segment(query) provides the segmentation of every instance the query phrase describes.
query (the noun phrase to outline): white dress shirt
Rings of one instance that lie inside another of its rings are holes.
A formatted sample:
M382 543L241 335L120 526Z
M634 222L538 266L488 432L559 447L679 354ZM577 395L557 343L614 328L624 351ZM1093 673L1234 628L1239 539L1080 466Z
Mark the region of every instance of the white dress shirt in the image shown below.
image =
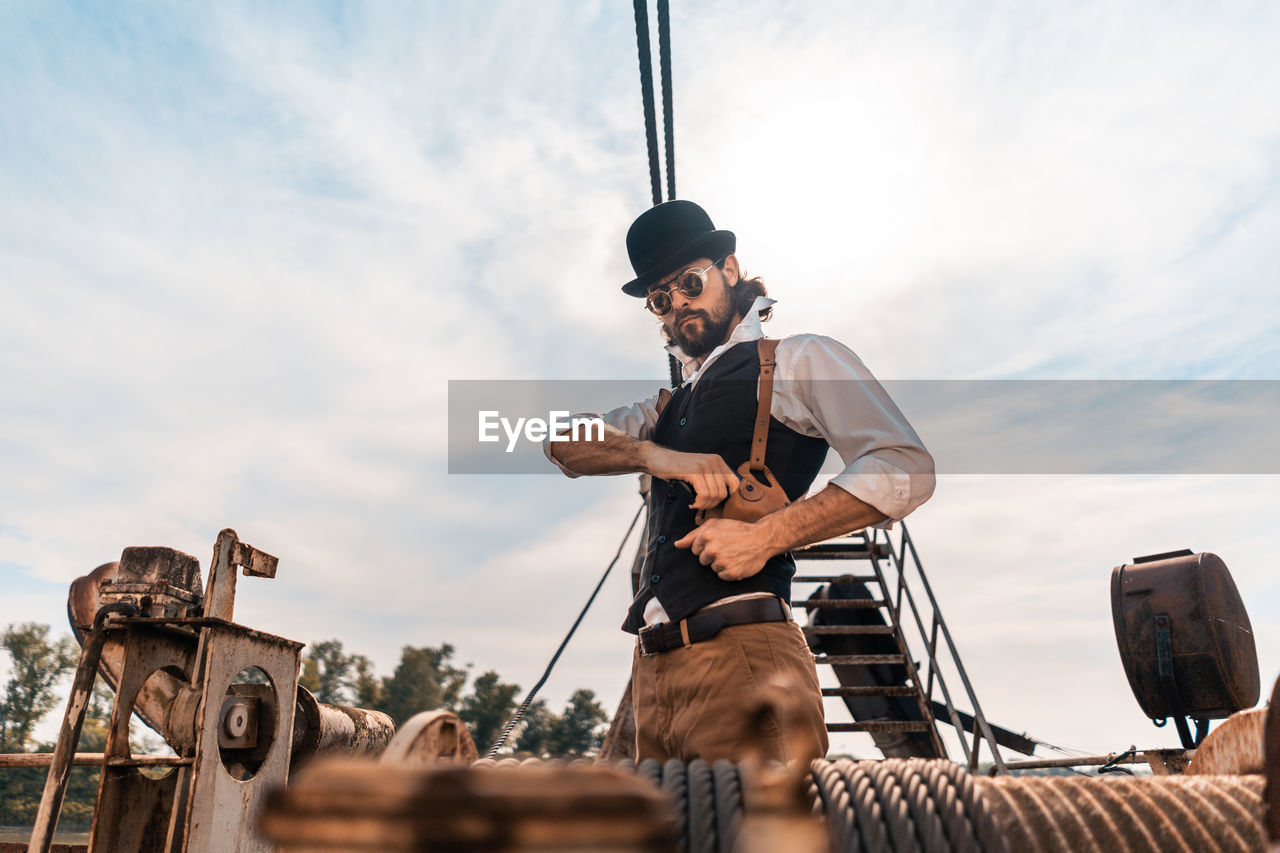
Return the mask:
M837 452L846 467L829 481L889 517L880 526L889 527L929 499L935 487L934 461L900 410L857 356L848 347L826 336L802 333L779 340L770 415L789 428L804 435L823 439ZM763 338L759 313L776 301L759 296L745 318L733 330L727 341L700 361L684 354L677 345L666 348L682 365L685 384L695 384L721 354L736 344ZM651 437L658 418L657 396L600 415L607 427L644 441ZM667 619L665 613L654 597L645 612L646 624ZM580 476L551 456L549 441L543 444L547 457L569 477Z

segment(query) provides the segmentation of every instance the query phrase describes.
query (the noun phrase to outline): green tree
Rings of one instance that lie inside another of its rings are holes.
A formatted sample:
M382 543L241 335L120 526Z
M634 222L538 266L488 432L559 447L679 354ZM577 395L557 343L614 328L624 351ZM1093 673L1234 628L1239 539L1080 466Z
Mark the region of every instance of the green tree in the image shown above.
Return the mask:
M478 748L483 752L497 737L516 705L515 698L520 690L519 685L502 683L497 672L487 671L475 679L471 692L462 701L458 715L469 727Z
M351 659L354 673L351 684L355 694L355 702L358 707L369 709L379 708L383 703L383 684L374 671L373 665L369 658L363 655L353 655Z
M351 686L354 656L344 654L343 643L335 638L311 644L303 660L303 671L299 682L314 694L317 701L332 704L344 704L351 701Z
M24 752L29 744L34 726L60 702L53 688L62 676L77 663L79 655L75 642L65 635L52 643L49 639L49 626L33 623L24 623L17 625L9 625L0 636L0 644L11 658L12 675L0 696L0 752Z
M382 703L377 709L388 713L399 728L412 716L422 711L456 706L467 678L466 670L455 667L451 661L454 649L449 643L436 647L403 647L400 663L392 676L383 679Z
M53 688L62 676L77 663L78 655L74 641L65 636L55 641L49 640L49 626L32 623L9 625L0 636L0 644L10 659L12 674L0 696L0 752L25 752L33 748L51 752L52 744L35 744L31 733L39 721L59 704L59 698ZM47 771L41 768L0 770L0 825L30 826L34 822ZM105 740L105 728L101 729L102 739L94 741L96 730L87 724L89 743L97 744L98 751Z
M517 750L542 757L571 757L588 755L598 749L603 735L602 728L609 718L605 708L595 701L593 691L579 688L571 697L562 714L558 715L550 712L543 701L533 703L524 717L525 725L516 745Z

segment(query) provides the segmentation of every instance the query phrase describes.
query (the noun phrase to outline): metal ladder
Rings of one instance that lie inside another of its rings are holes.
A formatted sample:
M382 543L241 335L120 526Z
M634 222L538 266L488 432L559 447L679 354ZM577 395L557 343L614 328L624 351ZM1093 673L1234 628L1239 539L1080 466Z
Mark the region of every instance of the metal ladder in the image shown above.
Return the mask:
M860 697L900 697L914 700L919 718L827 723L828 732L864 732L881 735L917 733L924 734L936 757L948 756L939 732L939 715L954 728L967 764L976 770L980 744L984 739L1000 772L1006 770L992 728L985 718L905 524L900 523L897 543L887 530L867 529L848 538L821 543L793 552L798 563L858 560L866 565L865 571L795 575L793 585L820 585L845 584L865 584L872 597L803 598L793 593L792 608L809 613L809 624L802 627L811 646L820 647L824 638L859 638L856 644L879 646L876 653L832 654L815 647L816 663L834 668L842 686L822 688L823 697L841 697L849 704ZM971 715L958 710L941 666L945 662L961 683L973 711ZM897 684L844 684L850 680L876 681L871 667L901 667L905 677L878 680L898 680ZM873 624L830 624L834 621L851 621L843 614L872 609L883 617L857 620ZM925 676L921 680L920 665L912 655L912 641L923 647ZM934 700L935 687L941 692L941 702ZM923 595L923 604L917 604L917 593ZM880 642L863 638L884 637ZM821 586L809 594L823 593Z

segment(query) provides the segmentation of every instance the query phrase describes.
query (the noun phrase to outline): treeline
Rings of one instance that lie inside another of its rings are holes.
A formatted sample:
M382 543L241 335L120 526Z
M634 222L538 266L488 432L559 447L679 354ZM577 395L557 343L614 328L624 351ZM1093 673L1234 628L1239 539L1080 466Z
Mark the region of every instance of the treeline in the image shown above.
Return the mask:
M453 646L405 647L392 675L378 676L367 656L345 652L342 642L333 638L310 645L304 652L300 682L322 702L353 705L387 712L399 726L419 711L444 708L454 711L467 723L482 754L488 749L514 711L522 688L504 681L491 669L471 679L468 666L455 663ZM55 744L36 740L34 728L49 713L64 708L65 696L56 688L79 662L79 647L69 635L51 640L48 625L27 623L8 626L0 636L0 645L13 669L0 694L0 753L52 752ZM577 689L560 714L552 711L542 699L533 703L502 753L523 757L586 756L597 750L608 715L590 690ZM0 768L0 826L33 826L47 772L44 768ZM96 799L99 769L79 766L73 769L58 828L72 831L88 829ZM87 711L78 752L101 752L105 747L113 696L99 678ZM136 755L149 751L146 744L130 744Z
M350 704L387 713L398 727L419 711L443 708L455 711L468 726L482 755L490 747L516 708L521 686L503 682L498 673L490 669L470 680L468 670L455 664L453 646L445 643L437 647L403 647L399 663L391 675L378 677L366 655L346 653L340 640L332 639L311 644L304 655L300 681L321 703ZM530 757L568 757L589 755L598 748L608 715L591 690L579 689L573 694L560 714L552 712L543 700L534 701L504 752Z

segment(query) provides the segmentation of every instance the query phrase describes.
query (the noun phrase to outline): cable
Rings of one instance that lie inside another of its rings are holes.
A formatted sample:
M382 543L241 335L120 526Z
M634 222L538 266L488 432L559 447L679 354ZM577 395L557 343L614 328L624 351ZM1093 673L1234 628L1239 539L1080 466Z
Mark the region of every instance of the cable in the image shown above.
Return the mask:
M552 657L541 677L502 730L498 738L485 754L484 758L493 758L505 743L512 730L527 711L537 693L547 680L558 660L596 598L605 581L619 558L644 508L643 503L634 516L613 558L608 565L592 593L560 645Z
M661 82L663 106L665 158L667 185L667 201L676 199L673 115L670 25L669 5L667 0L657 0L657 9Z
M648 24L648 17L646 0L634 0L634 9L644 114L653 205L661 204L662 198L652 73L652 63Z

